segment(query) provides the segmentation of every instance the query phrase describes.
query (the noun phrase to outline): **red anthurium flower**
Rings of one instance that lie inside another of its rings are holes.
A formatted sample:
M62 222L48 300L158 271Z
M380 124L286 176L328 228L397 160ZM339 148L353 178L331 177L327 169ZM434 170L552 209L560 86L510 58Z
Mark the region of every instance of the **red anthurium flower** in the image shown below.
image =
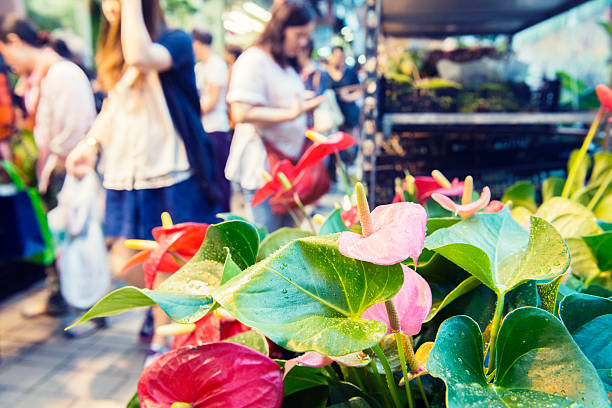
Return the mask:
M204 344L221 341L221 323L219 318L213 313L209 313L195 323L195 330L188 334L175 335L172 344L172 349L175 349L186 346L198 346Z
M316 142L306 150L297 164L296 168L300 171L312 167L323 160L330 155L340 151L354 146L356 142L352 136L343 132L338 132L328 137L324 136L312 131L307 131L307 137Z
M277 163L269 180L265 185L258 189L253 198L250 206L254 207L265 201L268 197L272 196L271 205L275 201L279 201L293 196L294 193L299 193L303 191L307 191L312 185L310 172L306 171L300 171L287 160L282 160Z
M432 307L432 295L431 290L427 282L420 275L410 268L402 264L402 268L404 273L404 282L402 287L392 300L396 308L400 321L401 332L407 335L415 335L420 332L422 323L425 321ZM386 324L388 328L388 333L392 332L386 308L385 303L377 303L366 310L361 318L372 320L377 320Z
M283 384L281 371L276 363L266 356L245 346L227 342L217 342L194 347L184 347L173 350L161 356L146 368L140 378L137 389L141 408L168 408L178 402L196 408L275 408L281 406L283 394Z
M142 263L145 276L146 287L151 289L156 276L158 272L169 273L173 273L180 269L182 265L192 258L199 249L205 237L208 228L208 224L195 223L183 223L166 227L157 227L152 231L155 241L127 240L126 245L133 248L145 250L131 258L123 268L123 272L138 264Z
M286 376L292 368L299 364L311 367L323 367L332 364L334 361L345 366L354 367L363 367L370 363L370 359L366 354L361 351L344 356L338 357L328 356L315 352L307 352L297 357L287 361L284 366L284 376Z
M464 182L461 182L455 177L448 187L443 187L432 177L415 177L415 182L418 202L421 204L430 198L435 193L453 197L462 195L464 190Z
M598 84L595 89L597 96L600 102L607 110L612 111L612 89L611 89L607 86L602 84Z
M341 233L338 242L340 252L345 256L381 265L392 265L411 258L416 262L423 249L425 236L427 215L425 210L421 205L407 202L380 206L374 209L371 214L372 232L363 224L363 216L361 218L364 235L360 235L349 231Z

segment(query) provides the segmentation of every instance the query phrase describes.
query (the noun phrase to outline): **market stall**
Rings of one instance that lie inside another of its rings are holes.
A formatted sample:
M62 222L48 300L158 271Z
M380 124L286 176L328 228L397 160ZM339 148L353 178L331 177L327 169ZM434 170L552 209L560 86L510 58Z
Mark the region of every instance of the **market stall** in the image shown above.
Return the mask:
M408 169L413 175L426 174L438 167L451 177L473 174L481 183L491 185L495 196L518 179L529 179L537 184L544 176L562 175L570 151L578 147L584 132L582 125L590 122L595 115L587 112L558 112L559 82L552 81L533 91L524 82L521 63L492 47L429 52L421 63L427 73L435 72L436 79L421 78L411 56L387 64L385 77L376 76L382 70L375 64L380 62L381 40L419 38L438 39L463 35L504 35L508 50L516 33L586 2L582 0L512 1L460 1L440 0L425 2L384 0L380 2L368 2L367 40L368 51L366 69L372 82L367 84L364 131L364 172L376 203L388 202L394 193L394 179Z

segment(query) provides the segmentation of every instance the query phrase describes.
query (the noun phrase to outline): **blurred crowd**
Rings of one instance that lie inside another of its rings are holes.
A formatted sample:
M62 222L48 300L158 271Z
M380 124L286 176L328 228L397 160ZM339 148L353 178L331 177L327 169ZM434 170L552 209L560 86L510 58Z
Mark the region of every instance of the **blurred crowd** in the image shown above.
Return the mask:
M52 231L65 231L63 252L59 255L56 244L55 256L46 268L48 299L44 304L32 304L23 312L27 317L45 313L61 316L70 311L86 309L109 289L110 279L100 279L102 274L140 287L144 286L142 268L123 268L136 251L125 246L126 239L152 239L151 231L160 224L160 214L167 211L175 222L216 223L218 213L231 211L232 196L243 197L247 218L270 231L294 224L288 214L273 211L268 201L251 208L254 193L267 181L261 175L270 170L270 155L295 163L312 141L304 137L308 128L327 135L338 130L358 136L363 90L357 69L347 66L344 48L336 46L328 59L314 58L311 36L316 18L308 6L296 0L288 0L272 8L271 18L254 44L244 50L228 45L223 56L214 53L212 33L202 29L187 33L167 26L158 0L102 0L103 15L95 60L95 75L74 55L64 41L49 36L25 19L10 14L0 17L0 156L16 170L12 178L3 176L2 183L15 182L15 177L38 190ZM161 311L152 309L143 325L141 337L149 337L153 357L168 348L165 338L157 338L153 329L167 319ZM69 298L72 269L96 269L87 281L95 288L87 299ZM351 165L357 153L349 150L341 159ZM16 232L0 229L3 242ZM93 321L93 330L105 326L104 318ZM159 274L152 286L157 287L168 275ZM335 180L335 165L329 164L329 176ZM77 237L83 238L79 245L69 243ZM76 329L66 334L78 337Z

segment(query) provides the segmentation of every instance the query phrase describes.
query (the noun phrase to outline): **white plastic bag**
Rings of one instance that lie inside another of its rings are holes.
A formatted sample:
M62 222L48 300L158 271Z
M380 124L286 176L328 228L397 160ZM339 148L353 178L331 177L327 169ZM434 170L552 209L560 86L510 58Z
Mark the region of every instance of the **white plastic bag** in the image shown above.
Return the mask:
M59 272L61 293L67 302L74 307L84 309L90 308L102 297L107 293L111 282L111 274L107 259L106 248L101 226L101 214L102 190L96 174L92 171L87 176L80 180L68 175L58 196L58 206L49 214L50 222L57 235L57 230L64 230L62 250L58 255L57 265Z

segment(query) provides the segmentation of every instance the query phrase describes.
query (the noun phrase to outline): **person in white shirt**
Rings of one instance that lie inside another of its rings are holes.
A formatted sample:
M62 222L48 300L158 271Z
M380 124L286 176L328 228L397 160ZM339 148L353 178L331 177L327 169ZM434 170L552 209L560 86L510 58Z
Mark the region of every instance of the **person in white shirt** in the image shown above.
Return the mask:
M195 68L197 86L200 94L201 114L204 128L213 142L215 166L217 170L216 185L221 194L220 203L222 212L229 212L229 207L231 190L229 181L225 178L224 171L229 153L231 140L229 132L230 128L229 119L225 99L229 74L227 65L221 56L213 52L212 47L213 37L209 32L198 30L192 31L194 53L197 61Z
M237 123L225 172L227 178L240 184L248 207L257 189L266 183L261 173L269 168L267 150L295 162L299 159L304 149L306 126L306 112L311 111L321 104L324 96L305 101L303 81L297 72L298 67L297 58L298 52L308 44L313 27L314 14L303 2L288 0L273 8L271 18L257 41L240 56L234 65L227 98L233 118ZM291 219L287 214L274 214L268 200L252 209L255 223L266 228L270 232L292 224Z

